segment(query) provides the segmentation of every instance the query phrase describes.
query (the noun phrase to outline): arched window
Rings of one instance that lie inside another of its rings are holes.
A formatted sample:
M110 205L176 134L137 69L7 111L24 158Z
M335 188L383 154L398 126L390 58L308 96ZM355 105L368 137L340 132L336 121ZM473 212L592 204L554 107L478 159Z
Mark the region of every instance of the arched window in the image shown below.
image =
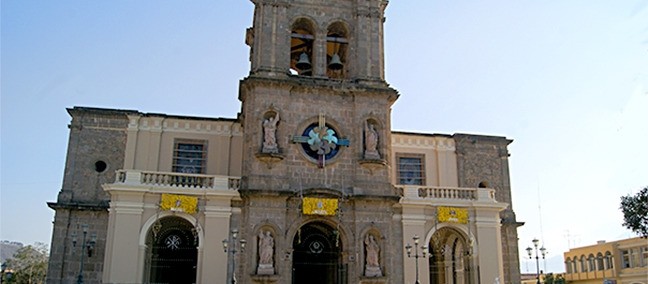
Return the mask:
M600 270L604 270L604 258L602 254L602 253L599 252L596 257L597 265L597 270L602 271Z
M596 267L595 258L593 254L590 254L588 257L588 263L589 271L595 271L596 269Z
M580 271L583 272L587 272L587 266L586 259L584 255L581 255L580 260Z
M610 252L608 250L605 254L606 264L606 269L612 269L614 267L613 262L613 258Z
M348 43L348 31L345 24L341 22L335 22L328 27L327 31L326 46L327 76L330 78L345 78L345 68L347 60Z
M571 258L568 257L565 261L565 263L566 273L570 274L573 273L572 271Z
M315 28L312 22L305 18L300 18L294 22L291 29L290 58L290 63L291 73L293 74L305 76L312 76L313 56L313 45L315 38L314 34Z

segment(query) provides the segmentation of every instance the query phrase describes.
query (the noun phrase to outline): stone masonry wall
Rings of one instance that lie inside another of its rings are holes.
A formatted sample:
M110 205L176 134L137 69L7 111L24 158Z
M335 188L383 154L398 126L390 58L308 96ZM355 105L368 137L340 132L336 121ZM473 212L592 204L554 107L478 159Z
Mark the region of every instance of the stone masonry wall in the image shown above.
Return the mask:
M123 111L75 107L67 110L72 117L64 177L62 187L59 193L57 202L48 203L50 207L56 211L52 239L47 283L73 283L79 273L81 248L83 235L81 225L88 224L88 240L96 233L97 240L92 258L85 255L83 272L85 283L97 283L101 282L105 242L107 233L108 209L109 196L102 189L101 184L115 182L115 171L123 167L126 141L126 129L128 121L126 115L129 111ZM77 248L72 247L72 236L75 232L77 236Z
M453 137L455 141L456 147L459 183L459 187L477 187L481 186L496 189L495 197L498 202L508 203L508 207L500 213L502 224L501 230L504 271L504 283L519 283L520 277L517 232L517 228L523 224L516 221L515 213L512 208L512 204L508 160L509 153L506 147L513 141L502 137L461 134L455 134Z

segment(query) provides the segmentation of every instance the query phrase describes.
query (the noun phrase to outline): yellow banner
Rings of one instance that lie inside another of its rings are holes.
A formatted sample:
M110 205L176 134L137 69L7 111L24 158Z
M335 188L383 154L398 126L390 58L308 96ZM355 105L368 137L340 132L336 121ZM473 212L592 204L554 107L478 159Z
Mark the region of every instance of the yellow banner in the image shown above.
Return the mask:
M190 214L194 214L197 210L197 197L183 195L167 194L162 194L160 205L161 210L180 211Z
M448 207L438 207L438 222L448 222L453 223L468 224L468 211L466 208Z
M303 210L303 214L310 215L323 215L330 216L335 215L338 208L338 199L320 198L304 197L302 206Z

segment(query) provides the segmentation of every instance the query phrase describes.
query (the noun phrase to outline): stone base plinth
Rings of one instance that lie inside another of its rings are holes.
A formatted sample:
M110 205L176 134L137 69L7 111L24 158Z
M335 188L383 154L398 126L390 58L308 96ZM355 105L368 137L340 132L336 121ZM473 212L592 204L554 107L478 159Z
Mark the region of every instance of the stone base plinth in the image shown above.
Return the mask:
M381 277L383 276L380 268L378 267L366 267L365 270L365 277Z
M274 275L275 271L273 266L272 265L264 264L266 265L262 264L258 266L257 271L257 275Z

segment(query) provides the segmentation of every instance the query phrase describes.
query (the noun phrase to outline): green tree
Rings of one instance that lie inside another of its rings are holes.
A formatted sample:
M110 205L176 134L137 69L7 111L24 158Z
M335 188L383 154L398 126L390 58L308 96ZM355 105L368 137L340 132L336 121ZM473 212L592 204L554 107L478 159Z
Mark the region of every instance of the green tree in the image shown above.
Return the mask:
M45 283L48 263L48 250L45 244L41 243L35 243L37 244L25 246L19 249L14 256L6 261L7 269L11 269L14 273L10 279L2 279L6 281L2 283L29 284L38 284Z
M554 275L553 273L549 273L545 275L544 280L544 284L565 284L566 282L562 274L558 274Z
M622 210L624 217L624 222L622 225L643 237L644 238L648 238L648 187L645 187L635 195L622 196L620 208Z

